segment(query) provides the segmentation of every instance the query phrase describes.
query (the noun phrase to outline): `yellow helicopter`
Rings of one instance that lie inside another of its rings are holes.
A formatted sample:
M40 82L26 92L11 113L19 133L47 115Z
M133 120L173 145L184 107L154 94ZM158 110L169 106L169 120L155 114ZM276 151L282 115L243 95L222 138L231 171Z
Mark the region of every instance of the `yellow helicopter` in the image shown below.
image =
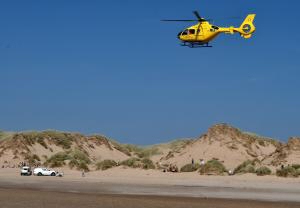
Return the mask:
M192 26L182 31L178 35L178 39L182 41L182 46L187 46L192 48L197 47L213 47L209 43L221 33L232 34L239 33L242 37L246 39L251 38L252 34L254 33L256 29L253 23L255 18L256 14L249 14L241 25L241 26L237 28L232 26L230 27L220 27L213 25L208 22L211 20L207 20L201 17L197 11L193 12L197 19L198 20L162 20L160 21L175 22L198 22L198 24Z

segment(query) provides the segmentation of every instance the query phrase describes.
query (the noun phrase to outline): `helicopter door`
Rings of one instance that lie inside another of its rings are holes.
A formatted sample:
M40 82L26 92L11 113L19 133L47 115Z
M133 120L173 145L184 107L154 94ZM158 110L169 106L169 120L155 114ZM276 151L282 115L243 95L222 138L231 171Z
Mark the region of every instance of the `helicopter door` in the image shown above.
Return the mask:
M195 29L188 29L187 32L187 38L190 40L194 40L196 37L196 33Z

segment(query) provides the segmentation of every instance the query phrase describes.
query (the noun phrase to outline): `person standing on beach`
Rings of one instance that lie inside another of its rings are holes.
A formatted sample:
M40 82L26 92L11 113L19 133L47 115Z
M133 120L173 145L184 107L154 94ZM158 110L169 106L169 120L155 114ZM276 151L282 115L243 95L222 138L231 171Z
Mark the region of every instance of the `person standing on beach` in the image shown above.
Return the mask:
M82 173L82 177L85 177L85 172L83 168Z
M203 166L205 165L205 161L202 159L200 159L200 165Z

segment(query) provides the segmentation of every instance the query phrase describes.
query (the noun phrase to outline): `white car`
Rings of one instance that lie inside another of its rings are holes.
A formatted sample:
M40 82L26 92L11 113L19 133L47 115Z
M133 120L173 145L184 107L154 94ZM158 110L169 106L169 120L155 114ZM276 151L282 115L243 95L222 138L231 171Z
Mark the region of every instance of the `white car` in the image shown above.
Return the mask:
M31 168L27 166L23 166L21 169L20 174L22 176L28 176L32 175L32 173Z
M33 172L34 175L39 176L56 176L56 172L54 170L50 170L46 168L35 168Z

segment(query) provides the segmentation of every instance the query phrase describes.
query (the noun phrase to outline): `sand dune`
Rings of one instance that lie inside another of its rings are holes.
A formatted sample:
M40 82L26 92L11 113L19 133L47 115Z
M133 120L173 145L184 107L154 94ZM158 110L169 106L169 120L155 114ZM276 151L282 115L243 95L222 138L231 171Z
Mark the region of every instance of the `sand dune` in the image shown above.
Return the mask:
M16 133L2 134L0 141L0 166L14 166L23 161L40 165L49 165L49 158L52 159L50 165L54 167L59 166L63 166L67 167L71 160L76 164L84 160L77 160L78 157L85 157L85 161L90 170L94 170L96 163L105 160L112 160L120 163L129 158L148 158L152 160L156 168L164 166L175 165L179 168L187 164L191 164L192 158L197 164L201 160L207 161L213 159L219 160L228 169L233 169L246 160L256 160L258 166L266 166L274 170L282 165L295 164L300 164L300 138L294 137L290 139L286 144L273 139L268 138L245 132L226 124L220 124L212 126L205 134L195 139L178 140L165 144L159 144L144 148L131 145L124 145L99 135L91 136L87 136L77 133L69 133L53 131L33 132ZM55 156L61 153L65 154L66 159L59 163L53 162L56 158Z
M209 129L207 133L195 140L179 151L172 153L172 157L167 157L161 158L161 162L167 162L177 164L178 166L182 166L186 164L191 163L192 157L195 161L199 162L200 159L207 161L213 158L217 159L223 162L227 168L233 169L234 168L241 163L247 160L251 160L256 159L263 161L271 155L281 143L277 141L266 138L256 136L248 133L244 133L237 129L233 127L223 124L220 125L216 125Z

